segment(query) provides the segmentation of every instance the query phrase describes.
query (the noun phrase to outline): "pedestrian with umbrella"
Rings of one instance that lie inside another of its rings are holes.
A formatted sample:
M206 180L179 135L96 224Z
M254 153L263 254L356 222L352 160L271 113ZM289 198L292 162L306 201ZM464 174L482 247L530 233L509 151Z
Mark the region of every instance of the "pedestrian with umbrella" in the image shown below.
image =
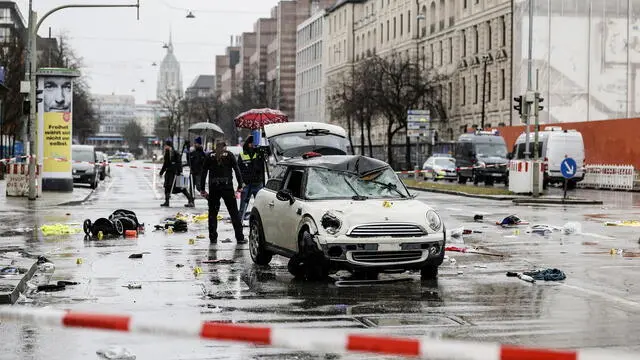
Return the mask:
M235 173L238 185L237 191L242 190L243 179L235 157L232 153L225 149L227 143L219 142L216 146L215 152L211 153L206 156L200 181L201 195L208 200L208 206L209 210L208 215L209 239L211 244L216 244L218 236L217 229L217 218L220 208L220 200L223 200L228 211L234 230L237 244L243 244L247 243L244 236L233 185L233 173ZM209 177L209 192L204 191L206 185L207 173Z
M194 198L189 193L186 188L176 186L176 178L182 175L182 163L180 155L174 148L172 140L167 139L164 144L164 158L163 165L160 171L160 176L164 176L164 182L165 202L160 205L163 207L169 207L169 201L172 193L183 193L188 200L188 204L184 205L187 207L194 207Z

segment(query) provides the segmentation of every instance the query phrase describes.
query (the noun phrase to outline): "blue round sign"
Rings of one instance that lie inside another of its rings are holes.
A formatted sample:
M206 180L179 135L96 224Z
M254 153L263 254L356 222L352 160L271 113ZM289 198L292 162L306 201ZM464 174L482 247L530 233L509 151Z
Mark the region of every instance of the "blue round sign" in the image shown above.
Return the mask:
M575 176L577 171L577 164L575 160L571 158L566 158L561 162L560 167L560 169L563 177L569 179Z

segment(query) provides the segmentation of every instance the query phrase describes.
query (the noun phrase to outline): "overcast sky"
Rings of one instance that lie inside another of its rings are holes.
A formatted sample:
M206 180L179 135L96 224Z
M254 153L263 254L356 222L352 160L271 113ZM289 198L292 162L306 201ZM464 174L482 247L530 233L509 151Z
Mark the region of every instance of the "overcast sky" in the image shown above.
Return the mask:
M173 34L174 52L181 64L184 90L198 74L215 74L214 55L223 54L230 41L230 36L252 31L254 21L260 17L269 17L270 9L277 4L278 0L141 0L140 21L136 20L136 8L88 9L64 9L52 15L45 20L39 31L39 36L47 36L50 26L55 37L66 33L77 54L83 58L85 67L82 72L87 75L92 92L96 94L133 94L139 104L155 98L158 67L150 66L154 61L159 65L166 51L162 46L168 40L170 28ZM68 4L135 4L135 0L33 0L35 10L39 16L57 6ZM28 0L17 0L26 22L28 15ZM185 19L188 10L192 10L196 19Z

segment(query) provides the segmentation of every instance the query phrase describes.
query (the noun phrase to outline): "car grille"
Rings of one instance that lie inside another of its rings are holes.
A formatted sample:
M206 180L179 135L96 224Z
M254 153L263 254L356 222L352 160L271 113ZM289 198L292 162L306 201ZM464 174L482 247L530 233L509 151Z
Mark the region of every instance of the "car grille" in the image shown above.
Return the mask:
M356 237L417 237L426 235L426 231L418 225L402 223L380 223L378 224L369 224L357 226L349 232L349 236Z
M421 259L423 255L423 251L352 251L351 255L354 261L366 263L395 263L412 261L416 261Z

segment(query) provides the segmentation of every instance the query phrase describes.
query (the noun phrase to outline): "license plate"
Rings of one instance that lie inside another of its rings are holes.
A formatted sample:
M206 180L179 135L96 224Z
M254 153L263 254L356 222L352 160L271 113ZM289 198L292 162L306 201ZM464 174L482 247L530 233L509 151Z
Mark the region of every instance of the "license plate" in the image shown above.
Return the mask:
M502 174L492 174L493 177L502 177Z
M73 175L73 179L80 179L80 175Z

